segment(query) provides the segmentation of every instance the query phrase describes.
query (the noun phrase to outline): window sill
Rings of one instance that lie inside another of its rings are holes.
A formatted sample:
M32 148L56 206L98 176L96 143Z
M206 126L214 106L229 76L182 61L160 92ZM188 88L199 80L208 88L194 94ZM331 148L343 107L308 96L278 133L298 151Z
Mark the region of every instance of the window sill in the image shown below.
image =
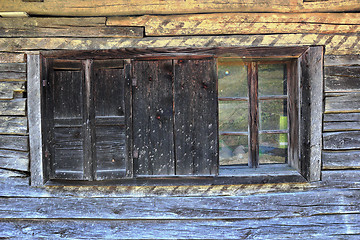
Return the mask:
M169 177L159 176L143 176L129 179L96 181L76 181L54 180L49 181L44 185L49 186L128 186L172 186L195 185L226 185L249 184L283 183L307 182L303 176L294 169L285 164L270 164L266 165L263 165L256 169L245 166L231 166L221 167L219 176L173 176Z

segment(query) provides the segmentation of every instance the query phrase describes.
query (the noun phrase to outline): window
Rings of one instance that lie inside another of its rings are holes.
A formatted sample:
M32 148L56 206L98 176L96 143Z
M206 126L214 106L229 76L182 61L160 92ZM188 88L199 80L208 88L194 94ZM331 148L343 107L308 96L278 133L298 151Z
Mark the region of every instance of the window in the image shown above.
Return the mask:
M47 182L75 180L97 184L116 180L118 184L150 184L160 180L162 184L217 184L274 182L318 180L320 170L322 96L322 47L290 47L280 48L245 49L241 48L168 50L160 49L140 51L88 52L70 52L44 53L42 59L38 56L28 56L30 146L37 150L31 152L32 185L41 185ZM43 66L40 72L33 71L39 65ZM42 129L38 134L35 129ZM281 173L275 171L287 170Z

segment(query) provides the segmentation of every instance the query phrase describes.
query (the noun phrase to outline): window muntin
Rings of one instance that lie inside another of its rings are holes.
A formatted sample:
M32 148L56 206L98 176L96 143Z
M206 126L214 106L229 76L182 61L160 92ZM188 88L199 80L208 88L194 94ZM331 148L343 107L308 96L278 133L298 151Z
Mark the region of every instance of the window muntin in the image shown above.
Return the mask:
M287 84L289 64L287 62L277 61L271 62L247 61L237 58L218 58L219 96L219 138L220 142L219 147L219 158L220 165L228 165L247 164L256 168L259 164L278 163L287 163L288 153L287 149L289 128L288 125L288 103ZM235 85L240 83L240 87Z

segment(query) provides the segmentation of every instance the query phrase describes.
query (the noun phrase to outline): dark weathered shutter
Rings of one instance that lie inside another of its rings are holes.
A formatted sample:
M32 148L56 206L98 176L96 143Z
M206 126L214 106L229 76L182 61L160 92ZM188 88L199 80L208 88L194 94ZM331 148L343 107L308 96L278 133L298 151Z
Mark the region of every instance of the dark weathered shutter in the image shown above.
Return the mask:
M173 175L175 172L174 165L173 115L173 69L172 60L155 60L153 61L133 61L133 79L134 83L133 96L133 128L134 146L133 150L134 164L134 171L136 175Z
M46 119L50 135L47 139L49 144L44 156L50 158L50 178L65 179L85 179L84 170L84 136L85 132L84 125L84 111L83 107L84 101L84 96L83 92L84 84L84 69L81 61L57 60L53 61L49 60L49 79L43 81L46 88L46 95L47 115Z
M94 108L94 125L94 158L96 162L94 165L95 171L95 179L98 180L120 178L126 176L127 158L126 120L126 114L131 100L128 94L129 87L126 82L124 66L124 60L94 60L92 67L93 100Z
M218 137L217 133L218 125L217 117L218 113L217 100L217 80L216 63L214 59L206 59L202 60L179 60L175 61L175 120L176 175L213 175L217 174L218 168Z

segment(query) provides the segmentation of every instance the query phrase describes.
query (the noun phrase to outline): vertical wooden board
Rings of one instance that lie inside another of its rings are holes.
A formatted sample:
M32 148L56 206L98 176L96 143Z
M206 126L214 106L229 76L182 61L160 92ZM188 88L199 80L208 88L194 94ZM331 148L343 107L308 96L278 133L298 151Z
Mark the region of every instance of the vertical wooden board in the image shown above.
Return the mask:
M252 62L248 68L248 73L249 103L249 110L250 108L249 115L249 161L248 163L249 167L254 167L254 168L258 167L259 163L259 132L258 134L259 118L258 85L258 67L256 63Z
M125 97L124 99L125 84L124 69L111 69L112 66L110 61L110 65L103 68L97 68L97 64L94 64L93 77L93 87L95 119L95 141L94 139L96 155L95 174L95 179L99 180L106 179L116 179L124 176L126 172L126 148L125 123L124 119L125 111Z
M175 85L174 89L175 95L174 101L175 109L175 143L176 165L176 175L216 175L218 170L218 122L217 117L218 113L217 98L217 71L215 59L204 59L202 60L176 60L175 67Z
M160 60L156 61L133 61L133 76L136 81L136 86L133 90L133 113L134 169L136 175L171 175L175 174L174 163L173 122L173 69L172 60Z

